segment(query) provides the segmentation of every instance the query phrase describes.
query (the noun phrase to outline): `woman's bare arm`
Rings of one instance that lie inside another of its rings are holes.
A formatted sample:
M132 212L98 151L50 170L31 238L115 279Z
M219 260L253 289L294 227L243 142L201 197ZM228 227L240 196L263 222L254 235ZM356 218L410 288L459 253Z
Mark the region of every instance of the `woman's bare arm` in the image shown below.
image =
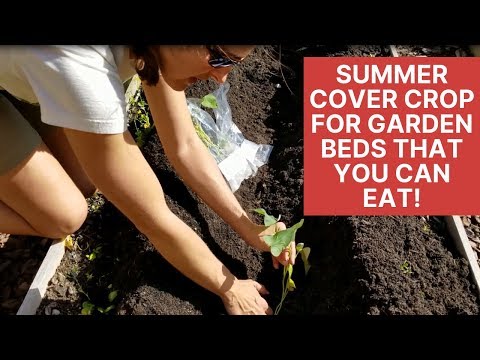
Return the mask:
M268 251L269 247L261 238L261 234L272 233L273 229L267 229L262 225L258 225L253 222L242 207L224 179L215 161L199 138L194 128L188 109L184 92L174 90L166 84L161 76L159 83L155 86L149 86L143 83L143 88L161 141L168 158L179 175L190 188L196 193L246 241L251 245L263 251ZM290 249L291 258L288 251L284 251L277 259L284 265L288 259L293 263L295 256L295 247L293 243ZM276 258L273 265L277 265Z
M144 233L161 254L182 273L203 287L220 296L230 313L266 313L268 305L258 292L264 290L255 282L238 280L212 253L202 239L170 210L166 203L161 185L128 131L123 134L113 135L100 135L66 129L65 133L76 155L89 177L104 195Z

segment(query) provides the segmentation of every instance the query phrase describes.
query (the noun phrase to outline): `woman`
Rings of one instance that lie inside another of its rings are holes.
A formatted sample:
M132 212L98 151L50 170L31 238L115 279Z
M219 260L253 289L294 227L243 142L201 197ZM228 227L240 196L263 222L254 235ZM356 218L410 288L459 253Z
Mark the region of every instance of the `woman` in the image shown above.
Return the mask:
M286 228L283 222L269 228L253 223L238 202L220 173L216 163L195 132L186 103L184 90L194 82L211 78L223 84L232 67L240 63L253 50L253 46L54 46L0 47L0 86L16 98L40 105L42 123L36 132L5 96L0 96L0 232L13 234L60 238L77 231L87 216L86 198L98 188L152 243L169 262L190 279L219 296L229 314L271 314L272 310L263 297L268 291L257 281L237 279L211 252L198 235L167 208L161 185L128 131L123 82L138 72L165 153L181 178L250 245L263 251L269 250L261 236ZM293 243L291 248L273 260L274 267L294 261L296 248Z

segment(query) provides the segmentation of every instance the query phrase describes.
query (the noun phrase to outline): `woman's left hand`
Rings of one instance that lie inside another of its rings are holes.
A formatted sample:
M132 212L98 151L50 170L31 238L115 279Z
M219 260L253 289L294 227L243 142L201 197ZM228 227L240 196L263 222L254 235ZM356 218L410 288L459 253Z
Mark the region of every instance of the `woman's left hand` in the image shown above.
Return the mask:
M266 242L264 241L263 236L268 235L272 235L277 232L286 229L286 225L282 222L278 222L273 225L266 227L268 226L254 224L254 225L250 231L249 235L244 237L244 240L251 246L257 249L262 251L266 251L270 252L270 248ZM289 264L294 264L296 255L296 248L295 241L292 241L288 247L282 251L280 255L276 257L272 255L272 259L274 268L277 269L279 268L279 264L285 266Z

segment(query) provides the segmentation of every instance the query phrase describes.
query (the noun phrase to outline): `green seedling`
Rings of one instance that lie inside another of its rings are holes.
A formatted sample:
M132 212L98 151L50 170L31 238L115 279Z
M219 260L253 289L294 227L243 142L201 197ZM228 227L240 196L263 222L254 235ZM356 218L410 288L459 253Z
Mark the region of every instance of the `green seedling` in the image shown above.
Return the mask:
M112 291L108 294L108 298L109 302L113 302L118 295L118 291L117 290L113 290L115 291Z
M263 238L270 248L272 255L279 256L286 248L288 250L291 242L295 241L296 231L304 224L304 219L302 219L291 227L284 230L281 230L272 235L265 235ZM281 299L275 310L274 314L278 315L283 305L285 299L289 292L295 290L296 286L292 278L293 270L293 266L289 264L283 268L282 291ZM308 259L310 252L310 247L304 247L303 243L296 244L296 254L295 259L300 254L304 265L305 275L309 272L310 266ZM276 218L269 214L262 208L252 209L257 213L263 216L264 226L271 226L277 223L280 219L281 215Z
M106 308L105 309L101 307L97 307L97 309L100 313L105 314L106 314L115 308L115 306L113 305L111 305Z
M432 231L430 227L427 223L425 223L422 228L422 232L428 235L431 235L432 233Z
M411 266L408 261L404 261L400 266L400 270L405 274L409 275L412 274Z
M78 291L84 295L90 302L90 298L88 294L83 288L79 280L80 271L77 265L75 264L72 268L72 270L67 274L67 278L68 278L76 283ZM87 276L87 281L90 281L93 277L94 276L90 274L92 273L87 273L86 278Z
M91 315L95 309L95 305L90 302L91 301L85 301L84 303L83 301L81 313L83 315Z
M298 223L295 224L291 227L284 230L279 231L272 235L265 235L263 238L270 247L271 253L276 257L280 255L282 251L288 247L291 242L295 240L296 231L303 225L305 219L301 219ZM259 214L264 216L264 222L265 226L269 226L273 225L278 222L281 216L280 215L277 219L270 215L266 213L265 209L260 208L252 210Z
M108 313L116 307L114 305L110 305L106 308L101 308L103 307L96 306L88 301L85 301L82 305L81 315L92 315L95 310L102 314L106 314Z
M206 147L208 148L210 152L214 154L215 156L220 157L222 152L219 145L214 143L210 137L204 130L199 121L193 117L192 118L194 127L197 134ZM217 100L213 94L209 94L204 96L201 100L200 105L205 108L212 109L216 109L218 106Z
M70 234L63 239L65 247L66 248L71 251L73 251L75 246L75 243Z
M93 261L95 259L100 257L101 255L102 246L97 246L90 254L86 255L86 258L91 261Z
M295 283L292 278L293 270L293 266L289 263L288 266L284 266L283 270L282 291L282 296L280 301L275 310L274 315L278 315L283 305L284 300L290 291L294 291L296 287ZM306 276L311 266L308 261L308 259L310 252L310 247L304 247L304 243L299 243L296 247L296 256L301 255L302 260L304 264L305 274Z
M97 309L100 313L105 314L106 314L115 308L116 307L112 304L107 307L108 308L97 307ZM110 303L114 303L113 302L118 295L118 291L116 290L112 290L108 295L108 299ZM112 288L112 284L111 284L107 287L110 289Z
M204 108L216 109L218 106L217 100L215 96L212 94L207 94L209 95L205 95L201 100L201 106L206 107Z
M95 310L102 314L107 314L116 307L112 304L117 297L118 295L118 290L114 290L108 293L108 300L111 304L107 307L105 308L98 306L94 305L91 301L87 301L83 302L82 307L81 314L84 315L92 315ZM111 284L107 287L110 289L112 288L112 284Z
M150 113L148 104L143 96L143 91L139 88L137 96L132 96L129 100L129 113L130 123L134 125L135 129L135 140L139 147L143 147L149 134L150 134L154 127L154 124L150 120Z
M258 209L253 209L253 210L264 217L264 225L266 226L270 226L275 224L281 219L281 215L280 214L278 218L273 217L273 216L268 214L263 208L256 208Z

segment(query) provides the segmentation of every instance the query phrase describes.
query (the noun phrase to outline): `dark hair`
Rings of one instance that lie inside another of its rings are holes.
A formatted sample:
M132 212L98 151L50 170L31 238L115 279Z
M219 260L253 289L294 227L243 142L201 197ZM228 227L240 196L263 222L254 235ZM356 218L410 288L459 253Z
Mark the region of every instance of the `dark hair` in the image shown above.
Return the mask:
M146 82L148 86L153 86L157 84L159 80L159 63L156 54L156 47L149 45L131 45L130 48L135 58L135 69L138 75L141 80Z

